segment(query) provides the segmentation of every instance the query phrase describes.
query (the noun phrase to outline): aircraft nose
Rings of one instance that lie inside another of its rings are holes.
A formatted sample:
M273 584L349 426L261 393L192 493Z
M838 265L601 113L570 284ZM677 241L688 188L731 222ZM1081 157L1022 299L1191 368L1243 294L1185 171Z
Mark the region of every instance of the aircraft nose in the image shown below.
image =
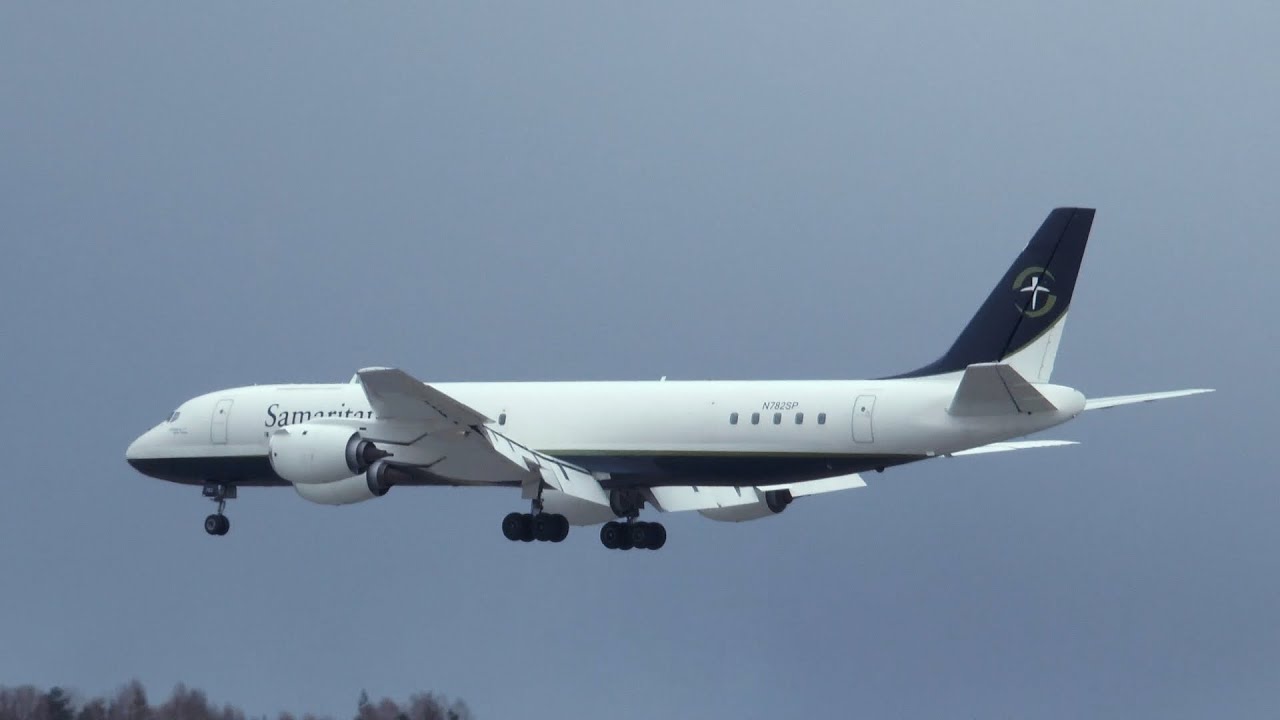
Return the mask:
M152 433L149 431L138 437L130 443L125 452L125 458L128 463L136 469L142 470L141 464L153 455L148 451L153 442Z
M158 452L161 439L153 430L143 434L134 440L126 449L125 458L129 465L142 474L151 477L163 477L164 471L164 463L163 456Z

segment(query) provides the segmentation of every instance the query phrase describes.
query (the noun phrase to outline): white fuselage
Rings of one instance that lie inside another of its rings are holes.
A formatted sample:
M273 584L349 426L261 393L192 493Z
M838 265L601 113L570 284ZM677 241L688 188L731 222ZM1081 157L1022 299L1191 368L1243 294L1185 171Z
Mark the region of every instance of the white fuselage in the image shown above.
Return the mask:
M491 418L489 428L533 448L604 476L625 476L644 486L688 481L704 484L737 484L765 479L802 480L878 468L941 455L1033 433L1066 422L1084 409L1084 395L1065 386L1042 384L1035 386L1058 410L1050 412L960 418L947 412L960 380L959 373L925 378L864 381L711 381L444 383L431 386ZM244 484L280 484L266 462L271 434L280 428L330 417L375 419L360 384L353 383L240 387L202 395L181 405L174 420L162 423L135 441L128 455L154 461L150 467L135 463L144 473L179 482L234 481Z

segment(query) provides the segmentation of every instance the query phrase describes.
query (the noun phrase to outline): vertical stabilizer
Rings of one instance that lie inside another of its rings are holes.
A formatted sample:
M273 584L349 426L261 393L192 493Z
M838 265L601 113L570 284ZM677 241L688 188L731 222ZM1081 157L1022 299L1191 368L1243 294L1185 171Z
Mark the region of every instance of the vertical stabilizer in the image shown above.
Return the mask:
M1030 382L1047 382L1050 378L1095 212L1088 208L1057 208L1050 213L1024 250L1013 263L948 351L935 362L913 371L895 376L900 378L929 376L959 372L973 364L1005 362Z

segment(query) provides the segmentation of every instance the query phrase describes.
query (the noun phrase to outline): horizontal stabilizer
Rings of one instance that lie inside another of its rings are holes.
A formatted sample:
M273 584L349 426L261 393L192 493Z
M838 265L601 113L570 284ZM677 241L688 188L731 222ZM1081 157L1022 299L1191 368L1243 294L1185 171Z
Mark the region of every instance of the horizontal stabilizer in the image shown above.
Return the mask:
M1023 441L999 442L955 452L948 455L954 457L1014 451L1017 450L1076 445L1079 442L1058 440L1038 440L1034 441Z
M1051 411L1057 409L1039 391L1008 365L996 363L986 363L967 366L948 411L954 416L991 416L1011 414L1026 414Z
M1186 389L1180 390L1141 394L1086 399L1084 410L1090 410L1103 409L1125 405L1142 403L1213 392L1213 389Z

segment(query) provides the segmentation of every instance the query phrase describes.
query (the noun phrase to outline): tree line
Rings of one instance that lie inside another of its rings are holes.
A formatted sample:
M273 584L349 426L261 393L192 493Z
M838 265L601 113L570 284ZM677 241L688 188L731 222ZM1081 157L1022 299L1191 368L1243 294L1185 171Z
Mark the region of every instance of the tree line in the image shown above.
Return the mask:
M178 684L166 700L153 706L141 682L134 680L120 687L110 697L82 697L77 693L56 686L46 691L30 685L11 687L0 686L0 720L273 720L266 716L248 716L236 706L211 702L203 691ZM386 697L374 703L362 689L357 702L353 720L474 720L470 710L462 700L449 700L443 696L428 692L412 694L403 705ZM274 720L335 720L328 716L282 712Z

